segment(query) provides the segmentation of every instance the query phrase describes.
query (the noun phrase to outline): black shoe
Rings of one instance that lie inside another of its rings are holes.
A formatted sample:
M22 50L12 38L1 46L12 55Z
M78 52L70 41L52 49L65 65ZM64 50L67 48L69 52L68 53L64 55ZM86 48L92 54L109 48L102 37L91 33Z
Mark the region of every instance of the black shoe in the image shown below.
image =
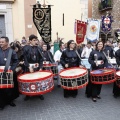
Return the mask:
M117 98L119 96L114 94L114 96L113 94L114 98Z
M8 104L13 107L17 106L16 105L15 103L11 102Z
M86 95L88 99L89 98L92 97L90 95Z
M60 86L62 85L57 85L58 88L62 87Z
M69 96L68 95L64 95L64 98L69 98Z
M92 98L92 100L93 102L97 102L97 99L96 98Z
M39 96L40 100L44 100L44 96L42 95Z
M71 96L74 98L76 98L76 96Z
M0 110L3 110L4 108L4 106L0 106Z
M28 101L30 98L30 96L25 96L24 101Z
M97 98L100 99L102 98L98 95Z

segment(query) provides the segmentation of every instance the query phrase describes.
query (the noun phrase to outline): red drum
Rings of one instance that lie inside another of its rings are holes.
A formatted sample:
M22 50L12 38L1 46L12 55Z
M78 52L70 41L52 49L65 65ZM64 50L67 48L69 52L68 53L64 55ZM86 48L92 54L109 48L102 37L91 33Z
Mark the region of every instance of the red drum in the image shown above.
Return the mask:
M49 64L43 64L43 70L48 70L52 72L54 76L58 75L58 71L57 64L51 64L53 63Z
M116 74L116 84L120 89L120 71L117 71Z
M88 83L88 72L86 68L74 67L72 68L70 68L62 70L59 74L61 82L61 87L68 90L74 90L79 89L85 87Z
M115 75L116 71L115 69L108 68L104 68L106 69L100 69L91 71L90 74L91 78L91 82L95 84L105 84L114 83L112 82L116 81L116 73Z
M7 88L13 88L14 86L13 78L13 74L12 70L8 70L8 71L4 73L4 70L2 69L0 69L0 89Z
M37 71L39 72L29 73L23 74L19 76L18 75L19 90L22 94L29 95L31 96L44 94L51 91L54 87L53 76L52 72L46 71Z

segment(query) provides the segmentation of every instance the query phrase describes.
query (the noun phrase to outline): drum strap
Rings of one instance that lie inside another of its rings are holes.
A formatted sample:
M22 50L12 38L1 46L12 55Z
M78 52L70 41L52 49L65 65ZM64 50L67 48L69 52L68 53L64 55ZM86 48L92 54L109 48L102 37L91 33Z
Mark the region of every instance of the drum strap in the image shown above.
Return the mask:
M5 73L7 71L10 64L12 53L13 51L10 47L9 51L6 63L4 70Z
M106 58L112 67L114 68L114 67L106 55L104 51L103 52L103 53Z
M83 64L82 64L85 68L85 66L77 50L75 50L76 53L80 60Z
M42 48L38 47L38 51L40 54L43 60L44 60L44 58L40 49Z
M48 56L51 62L54 63L54 61L50 55L49 51L47 51Z

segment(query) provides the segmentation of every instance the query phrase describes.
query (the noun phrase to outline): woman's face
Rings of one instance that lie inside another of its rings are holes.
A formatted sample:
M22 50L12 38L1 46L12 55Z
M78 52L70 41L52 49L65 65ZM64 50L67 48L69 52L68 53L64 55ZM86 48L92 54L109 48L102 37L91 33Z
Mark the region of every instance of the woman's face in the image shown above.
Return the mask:
M70 48L74 49L75 47L75 42L73 41L72 43L71 41Z
M102 50L103 48L103 43L101 42L99 42L97 46L98 50Z

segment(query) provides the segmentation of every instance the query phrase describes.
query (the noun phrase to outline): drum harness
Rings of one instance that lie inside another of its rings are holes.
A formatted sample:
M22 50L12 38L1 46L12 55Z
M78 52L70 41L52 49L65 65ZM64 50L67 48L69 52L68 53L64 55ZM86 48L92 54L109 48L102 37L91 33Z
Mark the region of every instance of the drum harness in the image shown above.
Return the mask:
M6 73L9 67L12 55L13 50L10 48L9 51L7 59L4 70L2 74L2 75L4 79L4 75L6 75ZM1 78L1 82L2 84L2 80ZM7 82L8 82L8 81L7 80Z
M114 67L107 56L103 50L103 53L111 66L114 68ZM117 65L117 69L120 69L118 67Z
M85 67L85 66L77 50L75 51L77 55L81 61L83 66Z

